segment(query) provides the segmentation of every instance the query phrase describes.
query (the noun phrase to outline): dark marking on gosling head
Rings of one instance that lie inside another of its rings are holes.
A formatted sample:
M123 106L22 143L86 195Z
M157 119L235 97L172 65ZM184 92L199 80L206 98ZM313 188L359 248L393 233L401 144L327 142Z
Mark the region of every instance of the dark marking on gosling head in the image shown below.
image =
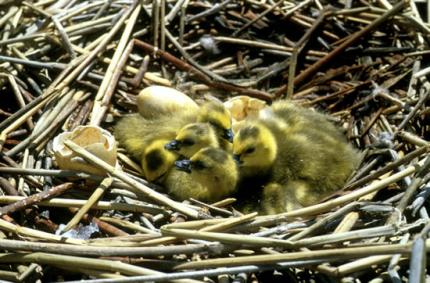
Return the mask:
M229 157L227 153L223 150L216 148L207 148L203 150L202 150L201 154L203 154L214 161L221 164L227 161Z
M146 160L148 167L148 169L154 171L160 168L164 163L164 161L162 157L162 153L161 151L157 149L158 150L153 150L149 152L146 156Z
M209 133L209 128L204 125L199 124L195 124L190 126L189 125L189 129L194 131L195 134L200 135L205 135Z
M257 127L249 126L251 127L246 127L240 130L239 135L239 139L244 140L250 138L256 138L259 136L260 132L260 131Z

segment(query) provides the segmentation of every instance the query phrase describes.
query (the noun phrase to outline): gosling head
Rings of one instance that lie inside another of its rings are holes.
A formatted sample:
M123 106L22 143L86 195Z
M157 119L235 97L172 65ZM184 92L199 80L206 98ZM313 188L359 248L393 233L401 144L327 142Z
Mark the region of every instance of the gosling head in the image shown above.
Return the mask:
M264 125L257 123L250 123L239 130L234 139L233 144L233 153L234 157L239 164L243 174L245 175L250 174L257 174L254 172L247 172L247 170L264 171L268 170L273 164L277 155L277 143L274 134Z
M188 160L181 160L174 162L177 169L191 174L191 178L207 188L211 195L210 199L215 200L220 199L229 195L235 191L239 176L237 165L232 156L220 148L207 147L200 150Z
M206 122L210 124L214 127L216 131L218 136L219 136L230 143L233 141L232 121L230 112L228 111L220 101L212 100L214 101L209 101L203 104L200 108L198 118L198 122Z
M175 140L171 141L165 145L166 150L175 151L179 154L187 158L189 158L195 154L196 152L205 147L219 147L217 136L214 129L207 123L193 123L183 127L178 133Z
M168 140L161 139L159 140L153 141L150 145L146 147L142 156L141 163L142 168L145 176L148 181L153 182L161 177L173 166L175 161L179 156L174 152L169 151L164 148L164 146Z

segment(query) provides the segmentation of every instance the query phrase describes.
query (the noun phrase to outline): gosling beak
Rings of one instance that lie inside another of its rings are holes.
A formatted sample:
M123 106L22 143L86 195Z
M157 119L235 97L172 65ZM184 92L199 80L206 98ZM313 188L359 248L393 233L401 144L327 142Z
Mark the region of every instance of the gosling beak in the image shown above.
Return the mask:
M172 140L172 141L168 143L164 146L165 148L166 149L172 151L179 150L181 145L181 143L180 142L176 140Z
M233 139L234 135L232 129L225 129L223 134L223 138L230 142L231 144L233 141Z
M177 169L188 173L191 173L191 161L189 160L177 160L179 161L175 161L175 165Z
M236 162L237 164L241 164L244 162L240 160L240 155L235 154L234 153L233 158Z

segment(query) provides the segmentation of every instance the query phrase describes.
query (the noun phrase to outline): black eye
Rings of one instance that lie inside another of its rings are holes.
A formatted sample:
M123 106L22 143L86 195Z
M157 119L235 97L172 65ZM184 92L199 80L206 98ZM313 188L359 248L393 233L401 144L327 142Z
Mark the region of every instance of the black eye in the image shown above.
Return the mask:
M191 146L195 144L195 143L192 139L186 138L188 139L185 139L182 141L181 142L182 145L185 146Z
M251 148L249 148L243 153L248 154L253 153L255 150L255 148L253 147Z
M196 170L201 170L207 168L207 166L201 161L196 161L192 163L192 168Z

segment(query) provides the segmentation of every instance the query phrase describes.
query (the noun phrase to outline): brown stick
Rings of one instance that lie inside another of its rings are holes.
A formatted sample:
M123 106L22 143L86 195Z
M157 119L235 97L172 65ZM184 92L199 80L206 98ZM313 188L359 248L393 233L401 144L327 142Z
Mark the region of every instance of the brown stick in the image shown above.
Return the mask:
M73 183L65 183L52 188L47 191L43 191L39 193L30 196L24 199L0 208L0 215L7 214L26 208L41 201L49 199L62 194L69 189L73 187Z
M181 60L168 52L158 49L151 45L145 42L135 39L134 45L145 50L148 52L160 57L165 60L171 63L179 69L188 73L209 86L216 88L222 89L228 91L234 91L244 95L248 95L257 98L267 101L271 101L273 98L273 96L267 93L258 90L250 89L228 83L212 81L209 77L189 64Z
M296 77L294 81L294 85L297 85L304 81L317 72L321 68L326 65L343 52L347 48L369 33L380 25L384 22L390 17L396 14L401 11L401 10L408 1L403 0L398 3L391 9L385 13L380 17L376 19L370 24L363 29L350 36L340 45L320 60L316 62L307 69L302 72ZM279 90L276 95L277 97L281 95L287 89L288 85L286 85Z

